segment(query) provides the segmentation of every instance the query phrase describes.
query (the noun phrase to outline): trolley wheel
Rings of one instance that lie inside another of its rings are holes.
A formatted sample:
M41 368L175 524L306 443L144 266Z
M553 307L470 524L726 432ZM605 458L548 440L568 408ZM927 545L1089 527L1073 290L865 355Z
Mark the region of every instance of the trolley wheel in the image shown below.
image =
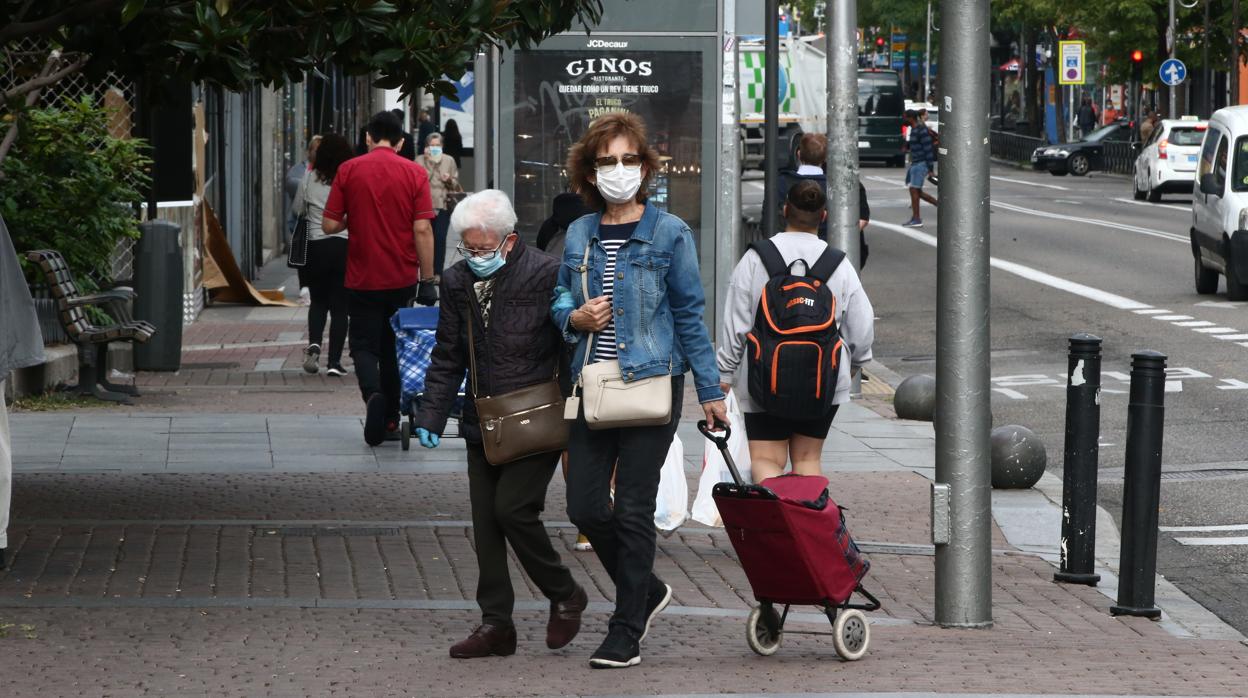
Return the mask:
M833 626L833 640L835 649L842 658L848 661L855 661L864 656L868 648L870 637L869 625L865 615L860 610L852 609L843 609L838 614Z
M404 451L410 450L412 433L412 424L410 419L403 421L400 426L401 449Z
M783 630L777 630L774 634L768 629L768 625L763 619L763 612L772 614L775 626L779 629L779 618L775 617L775 610L769 605L756 607L751 610L747 619L747 642L750 648L759 655L768 656L774 655L781 645L783 634Z

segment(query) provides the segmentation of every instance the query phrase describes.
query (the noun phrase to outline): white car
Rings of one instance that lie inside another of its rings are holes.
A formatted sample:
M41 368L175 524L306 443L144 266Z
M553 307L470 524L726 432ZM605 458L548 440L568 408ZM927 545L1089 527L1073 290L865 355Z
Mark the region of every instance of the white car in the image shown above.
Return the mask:
M1192 193L1201 144L1209 122L1188 118L1176 120L1161 120L1147 142L1142 143L1136 159L1133 191L1135 200L1160 201L1162 193Z
M1191 240L1195 266L1195 284L1198 294L1217 293L1219 273L1225 276L1228 299L1235 301L1248 300L1248 105L1223 108L1215 112L1209 122L1200 151L1196 187L1193 195Z

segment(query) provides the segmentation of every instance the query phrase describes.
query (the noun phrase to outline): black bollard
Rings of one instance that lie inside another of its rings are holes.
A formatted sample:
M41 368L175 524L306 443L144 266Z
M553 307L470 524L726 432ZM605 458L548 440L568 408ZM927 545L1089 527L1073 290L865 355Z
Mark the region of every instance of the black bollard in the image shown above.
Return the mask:
M1080 332L1069 339L1069 350L1063 481L1063 512L1059 570L1054 575L1055 581L1096 586L1100 576L1094 573L1094 564L1097 500L1098 450L1100 409L1101 338Z
M1129 615L1160 619L1161 612L1154 604L1159 501L1164 419L1164 400L1166 355L1153 351L1133 353L1126 442L1125 477L1123 499L1122 538L1119 578L1118 603L1110 608L1112 615Z

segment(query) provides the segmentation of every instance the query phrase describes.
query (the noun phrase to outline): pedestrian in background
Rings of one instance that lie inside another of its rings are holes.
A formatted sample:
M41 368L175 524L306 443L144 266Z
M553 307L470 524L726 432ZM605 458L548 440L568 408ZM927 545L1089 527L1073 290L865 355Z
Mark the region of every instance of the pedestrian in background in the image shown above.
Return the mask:
M1081 101L1076 117L1078 127L1080 131L1081 138L1084 138L1096 129L1097 119L1097 114L1094 106L1088 97L1084 96Z
M400 122L388 111L373 116L365 130L368 153L340 164L323 212L322 230L329 236L350 228L346 275L351 353L361 394L366 404L363 439L373 447L388 439L398 439L400 388L394 332L389 321L399 308L408 307L413 299L426 306L437 303L437 289L434 284L432 219L436 216L431 201L428 173L418 164L397 155L404 139Z
M730 278L717 356L723 391L733 390L743 411L754 482L782 474L787 461L792 463L792 472L801 475L822 475L822 447L839 406L849 401L851 375L872 359L874 312L852 264L842 261L823 282L834 297L835 320L841 342L837 366L836 387L829 414L798 421L767 413L751 398L746 351L751 348L746 337L752 330L765 285L771 277L758 252L751 248L744 254ZM821 186L811 181L797 183L788 192L784 208L785 230L769 238L790 268L800 259L802 273L807 275L829 246L815 235L820 222L826 218L826 199ZM824 352L836 351L836 346L823 346Z
M332 376L346 376L346 371L340 363L348 328L347 294L344 286L345 282L348 244L348 231L344 229L332 235L323 232L323 212L339 167L354 156L351 144L339 134L328 134L322 139L313 161L313 167L300 182L292 205L295 211L307 218L309 239L306 265L302 269L310 294L308 321L309 345L305 348L303 366L307 373L318 373L322 339L329 318L329 341L326 373Z
M416 160L429 172L431 196L436 215L433 224L435 245L434 256L434 264L435 274L440 274L445 265L446 246L451 210L454 206L454 199L460 196L463 189L459 182L459 174L456 162L444 153L442 134L434 132L427 137L425 150Z
M934 206L938 205L938 199L922 191L926 179L935 172L936 154L932 134L914 110L906 110L904 117L910 128L907 142L910 160L906 180L910 195L912 216L910 220L902 225L909 227L923 227L923 222L920 216L919 207L920 199Z
M437 448L466 370L475 395L497 396L552 380L557 369L563 337L550 320L548 303L557 282L559 260L526 247L515 230L517 218L510 201L502 191L486 190L467 197L451 214L451 225L462 240L459 250L464 259L448 268L441 281L442 308L420 408L414 420L418 441L427 448ZM451 657L468 658L515 654L517 639L513 618L514 596L507 560L508 543L531 579L551 603L546 642L553 650L567 645L577 635L588 599L556 552L541 520L547 489L560 455L558 451L537 454L492 466L481 443L481 429L473 400L466 400L460 426L467 445L467 467L475 546L479 572L476 596L483 620L469 637L451 646Z
M453 158L457 166L461 165L461 159L464 153L463 139L457 123L455 119L448 119L442 132L444 144L444 153Z
M435 125L432 121L428 109L421 108L418 113L418 123L417 140L416 144L417 154L423 154L428 136L437 130Z
M594 668L628 667L640 663L640 645L656 615L669 604L673 590L653 573L656 544L654 517L660 472L678 424L683 400L684 372L693 369L698 400L709 423L727 423L727 414L712 347L703 319L704 299L696 244L687 224L646 201L646 187L659 168L659 154L648 145L643 121L633 113L612 113L597 118L570 151L566 164L571 186L596 213L571 223L559 277L559 293L551 312L568 342L577 345L570 364L574 382L587 362L616 361L626 382L670 376L672 401L669 421L664 425L590 430L582 411L571 424L569 440L568 513L572 522L586 535L615 586L615 607L605 639L589 660ZM586 251L589 294L583 293L581 276L574 270L585 263ZM609 482L618 462L613 507Z
M1139 128L1140 142L1147 143L1150 139L1160 119L1157 111L1150 111L1141 123Z
M5 398L6 377L14 370L44 363L44 343L30 291L4 220L0 216L0 570L6 565L7 535L11 503L12 469L11 435Z
M796 183L807 180L817 183L826 191L827 187L827 178L823 168L826 163L828 142L826 135L815 133L804 133L800 138L796 158L799 165L796 170L785 170L780 173L779 207L783 210L786 205L788 192ZM860 234L860 268L864 268L870 251L865 238L865 229L870 217L870 211L865 188L859 179L858 183L859 211L858 230ZM827 240L827 220L823 219L819 222L818 235L820 240Z
M311 168L321 137L320 135L313 135L308 143L305 152L305 158L291 167L286 174L284 181L284 187L288 212L286 229L285 242L288 248L299 216L294 209L293 203L296 192L304 178ZM299 289L299 303L307 306L310 302L310 290L307 285L303 266L296 267Z
M403 110L396 108L390 111L398 120L401 125L403 133L403 145L397 152L402 157L409 160L415 160L416 156L415 142L410 131Z

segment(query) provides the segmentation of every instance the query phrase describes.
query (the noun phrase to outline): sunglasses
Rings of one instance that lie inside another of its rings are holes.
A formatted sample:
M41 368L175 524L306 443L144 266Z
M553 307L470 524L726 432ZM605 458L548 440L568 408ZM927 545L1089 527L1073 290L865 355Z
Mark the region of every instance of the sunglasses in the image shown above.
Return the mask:
M639 167L642 163L642 159L640 155L632 153L626 153L619 157L612 155L604 156L596 158L594 162L596 169L606 169L613 168L621 163L626 167Z

